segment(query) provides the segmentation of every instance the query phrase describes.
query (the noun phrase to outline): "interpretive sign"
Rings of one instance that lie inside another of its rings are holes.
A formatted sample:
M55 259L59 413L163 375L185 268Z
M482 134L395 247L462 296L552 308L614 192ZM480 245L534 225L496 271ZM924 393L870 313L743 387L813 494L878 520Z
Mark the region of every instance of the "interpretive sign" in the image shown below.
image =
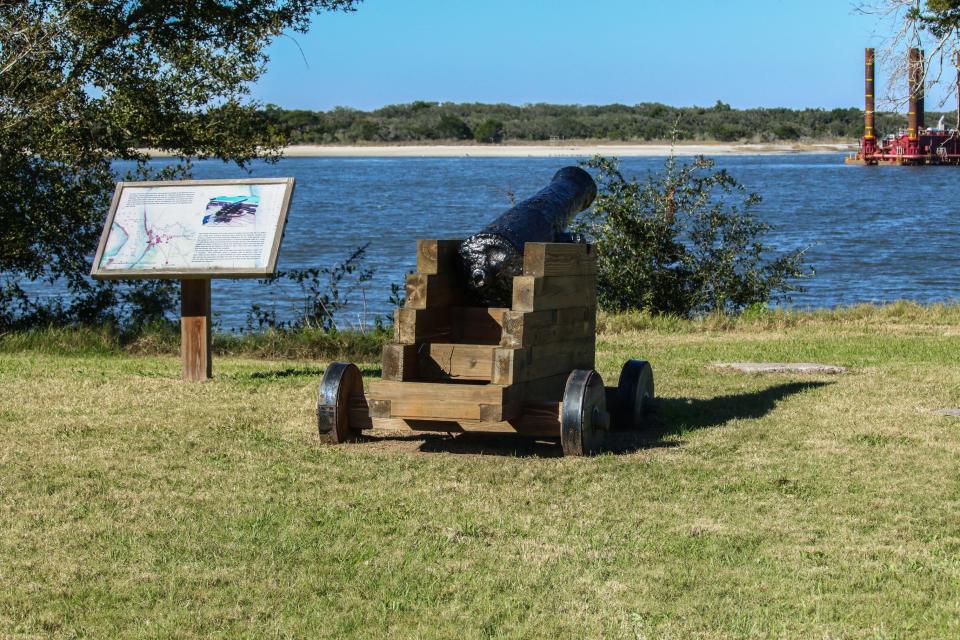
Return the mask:
M118 183L90 275L97 279L213 277L264 277L275 273L278 252L294 184L294 178L170 181L160 182L126 182Z
M184 380L205 380L211 378L211 278L267 277L275 273L279 248L294 187L294 178L267 178L262 179L170 181L118 183L94 260L91 276L97 279L177 278L181 280L181 351Z

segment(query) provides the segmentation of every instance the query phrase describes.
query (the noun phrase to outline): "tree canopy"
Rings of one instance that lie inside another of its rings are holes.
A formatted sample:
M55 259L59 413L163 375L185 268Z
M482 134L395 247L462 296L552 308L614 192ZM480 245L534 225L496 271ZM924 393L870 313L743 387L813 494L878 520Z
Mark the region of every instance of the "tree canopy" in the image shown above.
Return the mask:
M956 93L956 81L957 61L960 54L960 0L866 0L857 7L861 12L876 16L883 24L881 28L889 34L880 50L880 58L889 69L886 100L893 104L905 104L908 96L907 84L908 68L906 49L914 47L924 50L924 84L928 87L941 81L946 82L944 104Z
M595 105L442 103L417 101L412 103L390 105L370 111L338 107L328 111L289 110L269 105L264 114L272 124L286 133L293 144L349 144L359 142L396 142L474 139L484 144L503 140L600 139L620 141L669 141L675 138L682 141L744 141L762 143L776 142L856 140L863 134L863 112L860 108L808 109L769 108L735 109L720 101L713 107L677 107L656 103ZM878 131L893 132L907 124L905 114L883 112L876 115ZM930 112L929 117L934 120L941 114Z
M927 0L925 12L918 1L912 16L936 35L955 31L960 25L960 0ZM952 36L956 37L955 32Z
M304 32L316 11L352 10L359 0L195 0L189 3L160 0L28 0L0 4L0 251L0 322L52 311L24 294L21 280L64 280L74 294L68 309L58 311L77 320L103 313L120 302L137 305L140 298L106 283L95 284L86 279L90 258L115 179L112 160L130 160L136 167L131 177L173 178L190 175L189 157L215 157L243 166L254 157L277 158L286 138L249 97L249 85L265 71L267 44L287 31ZM165 150L179 158L158 174L148 169L142 147Z

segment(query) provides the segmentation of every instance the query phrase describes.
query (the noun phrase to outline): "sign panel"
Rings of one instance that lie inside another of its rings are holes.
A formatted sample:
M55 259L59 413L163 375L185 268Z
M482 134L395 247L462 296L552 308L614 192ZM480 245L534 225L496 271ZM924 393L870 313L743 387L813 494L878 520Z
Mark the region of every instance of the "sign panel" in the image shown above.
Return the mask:
M275 273L277 256L294 184L294 178L174 181L118 183L90 275L99 279L123 278L244 277L264 277Z

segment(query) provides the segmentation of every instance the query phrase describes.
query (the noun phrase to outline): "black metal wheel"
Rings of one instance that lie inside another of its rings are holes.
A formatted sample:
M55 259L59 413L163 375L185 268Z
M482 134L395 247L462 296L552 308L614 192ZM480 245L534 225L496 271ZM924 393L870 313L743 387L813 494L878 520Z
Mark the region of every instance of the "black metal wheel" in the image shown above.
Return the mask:
M351 428L349 412L351 397L363 396L363 385L361 373L354 364L346 362L334 362L328 366L320 383L316 410L318 429L321 440L331 443L337 443L355 440L360 434L360 430Z
M652 368L648 361L631 359L624 364L620 375L617 394L618 398L617 427L627 429L641 430L646 426L646 417L652 409L654 398L654 380Z
M599 451L604 432L609 429L610 417L606 409L606 393L601 376L595 370L573 370L567 379L563 399L561 415L561 442L564 455L573 456L593 455Z

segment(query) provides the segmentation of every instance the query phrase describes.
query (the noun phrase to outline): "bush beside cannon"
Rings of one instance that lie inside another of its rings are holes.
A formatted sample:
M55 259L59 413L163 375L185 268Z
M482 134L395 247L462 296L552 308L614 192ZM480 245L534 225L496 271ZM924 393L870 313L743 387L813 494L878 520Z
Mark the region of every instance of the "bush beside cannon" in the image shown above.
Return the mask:
M382 380L374 380L365 394L359 370L350 363L331 363L321 381L316 408L320 438L335 443L357 438L365 429L453 432L510 432L536 437L559 437L565 455L589 455L602 449L604 432L613 428L642 429L655 394L650 364L632 359L624 365L617 388L606 388L595 368L596 310L596 260L593 246L585 243L530 241L559 235L576 213L589 205L597 189L589 175L575 167L559 171L551 186L505 213L499 220L509 219L519 210L528 212L503 228L522 231L520 235L485 231L482 245L475 236L467 240L417 240L417 272L407 277L405 306L395 312L394 341L383 348ZM476 306L479 300L501 299L506 294L509 306ZM539 230L523 236L524 223L540 216L525 228ZM543 197L552 187L560 198ZM470 279L479 268L485 270L481 277ZM516 252L500 251L506 242ZM478 253L469 248L487 247Z

